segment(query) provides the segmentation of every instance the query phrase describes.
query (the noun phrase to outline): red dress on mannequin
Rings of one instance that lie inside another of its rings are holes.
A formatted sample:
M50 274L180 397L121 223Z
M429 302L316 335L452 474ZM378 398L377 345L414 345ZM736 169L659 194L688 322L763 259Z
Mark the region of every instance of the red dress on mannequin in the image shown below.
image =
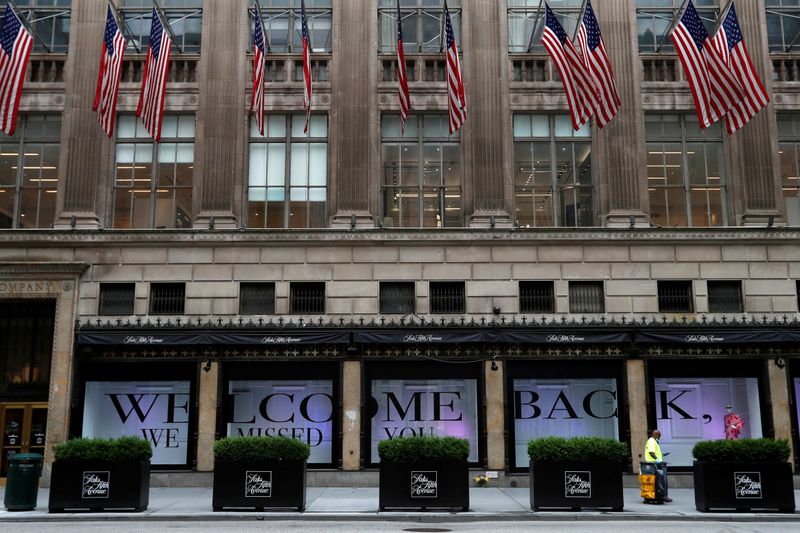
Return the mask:
M725 440L737 440L744 426L744 420L737 413L727 413L724 418L724 424Z

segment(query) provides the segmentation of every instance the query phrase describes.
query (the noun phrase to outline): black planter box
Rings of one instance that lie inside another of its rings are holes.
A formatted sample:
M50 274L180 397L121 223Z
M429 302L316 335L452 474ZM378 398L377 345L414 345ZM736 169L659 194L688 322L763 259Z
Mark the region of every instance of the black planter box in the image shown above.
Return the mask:
M706 512L712 509L746 511L757 510L776 510L780 512L794 512L795 502L791 465L787 463L730 463L700 462L694 461L694 472L695 502L697 511Z
M139 512L147 509L149 501L150 461L138 461L117 463L107 462L61 462L57 461L53 463L49 499L49 513L84 510L88 511L131 510Z
M212 505L214 511L235 510L295 509L302 512L306 502L306 461L215 461L214 468Z
M442 461L438 462L381 462L379 466L379 510L396 509L414 509L418 510L443 509L469 511L469 474L467 461Z
M532 510L537 511L543 508L553 508L579 510L586 508L609 508L613 511L622 511L624 505L622 479L623 465L618 463L598 462L530 462L529 472L530 480L530 504Z

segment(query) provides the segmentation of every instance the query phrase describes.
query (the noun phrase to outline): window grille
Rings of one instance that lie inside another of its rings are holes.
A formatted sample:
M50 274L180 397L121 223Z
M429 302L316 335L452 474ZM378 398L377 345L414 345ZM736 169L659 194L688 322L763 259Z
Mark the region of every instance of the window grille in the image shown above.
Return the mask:
M688 312L693 312L693 302L691 281L658 281L658 298L659 312L665 313Z
M152 283L150 287L150 314L155 315L170 315L183 314L185 306L185 283Z
M409 314L415 312L415 288L413 282L382 282L380 285L380 313L385 314Z
M520 293L520 313L554 313L554 287L552 281L521 281L519 285Z
M275 310L275 283L240 283L239 314L244 315L261 315L274 314Z
M465 286L464 282L430 282L430 312L434 314L461 313L465 313Z
M709 308L709 312L716 313L739 313L743 311L742 300L741 281L707 281Z
M604 313L604 293L602 281L576 281L569 283L569 308L571 313Z
M100 283L100 290L99 315L134 315L135 290L135 283Z
M296 314L325 314L325 283L321 282L311 282L309 283L291 283L290 288L290 301L291 313Z

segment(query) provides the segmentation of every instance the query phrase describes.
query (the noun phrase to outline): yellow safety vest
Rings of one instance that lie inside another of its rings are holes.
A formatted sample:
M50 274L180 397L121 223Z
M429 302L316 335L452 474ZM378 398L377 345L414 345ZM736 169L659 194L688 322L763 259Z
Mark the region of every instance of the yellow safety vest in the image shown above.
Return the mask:
M663 457L662 452L658 441L652 437L648 439L645 448L645 458L646 462L659 462L663 461ZM654 456L655 454L655 459L651 456L651 452Z

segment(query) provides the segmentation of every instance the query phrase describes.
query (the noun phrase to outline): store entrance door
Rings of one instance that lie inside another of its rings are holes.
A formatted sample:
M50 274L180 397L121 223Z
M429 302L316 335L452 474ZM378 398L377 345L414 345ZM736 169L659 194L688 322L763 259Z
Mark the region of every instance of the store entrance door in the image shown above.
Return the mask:
M2 440L0 444L0 483L4 483L8 470L10 457L18 453L37 453L44 454L46 437L47 403L0 403L0 428L2 428Z

